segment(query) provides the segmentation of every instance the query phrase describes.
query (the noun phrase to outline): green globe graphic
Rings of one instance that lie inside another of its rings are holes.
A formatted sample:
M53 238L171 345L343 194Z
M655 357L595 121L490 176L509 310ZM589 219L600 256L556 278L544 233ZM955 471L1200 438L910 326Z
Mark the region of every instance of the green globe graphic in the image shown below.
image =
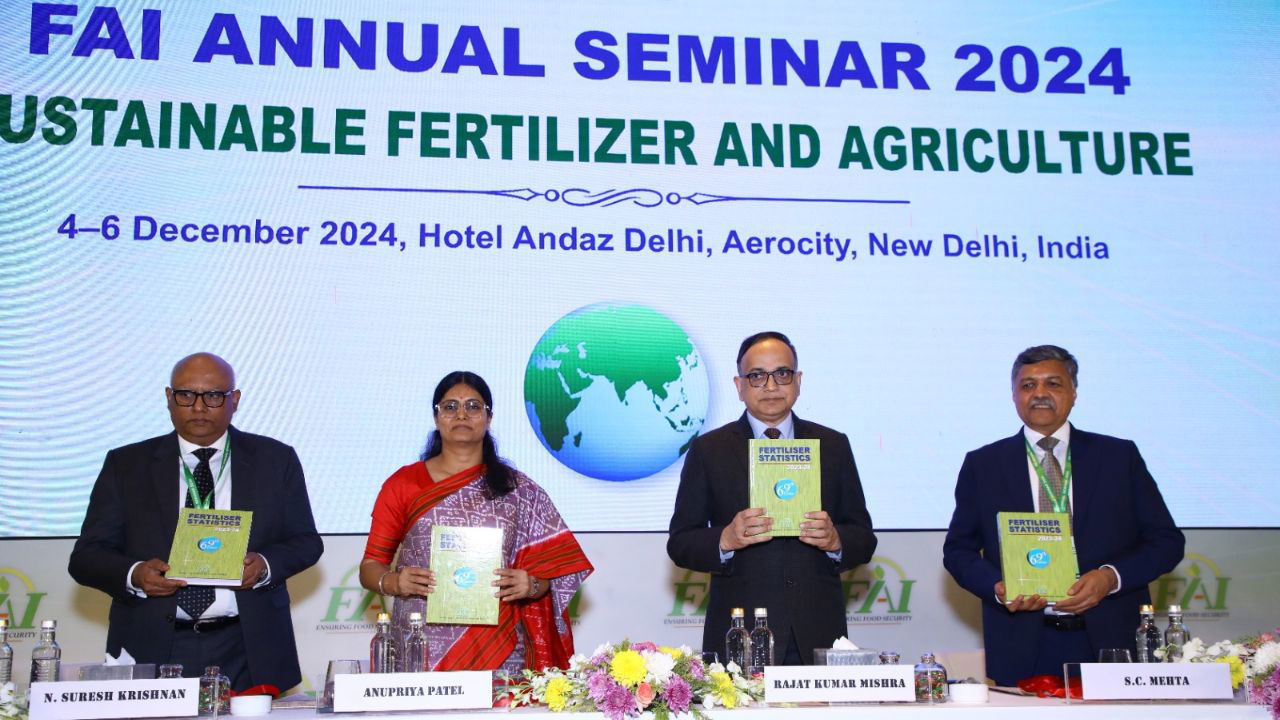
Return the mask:
M559 319L545 332L531 353L524 379L525 406L531 425L544 446L560 462L583 475L609 481L627 481L647 477L665 469L681 457L704 425L708 403L708 377L699 353L684 329L658 311L639 305L602 303L579 308Z

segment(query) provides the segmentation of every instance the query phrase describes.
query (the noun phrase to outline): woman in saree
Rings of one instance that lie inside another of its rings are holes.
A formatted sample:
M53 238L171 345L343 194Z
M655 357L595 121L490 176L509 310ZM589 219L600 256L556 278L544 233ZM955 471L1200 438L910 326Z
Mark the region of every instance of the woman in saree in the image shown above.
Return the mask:
M403 637L411 612L423 612L437 581L430 568L432 525L502 528L504 568L497 570L492 583L501 606L497 626L429 624L425 627L429 641L429 661L433 670L502 670L513 674L524 668L565 667L574 650L567 606L592 567L545 491L498 456L490 428L493 400L488 384L474 372L456 371L445 376L436 387L433 398L435 425L420 461L401 468L385 481L376 501L360 575L364 588L394 598L393 626Z

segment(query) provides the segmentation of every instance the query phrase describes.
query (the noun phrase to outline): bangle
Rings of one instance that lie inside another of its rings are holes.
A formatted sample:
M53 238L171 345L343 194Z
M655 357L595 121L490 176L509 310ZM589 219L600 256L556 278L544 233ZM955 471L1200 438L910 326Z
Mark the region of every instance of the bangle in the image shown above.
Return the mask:
M383 585L385 578L394 571L386 570L380 577L377 584L378 586L379 594L384 596L387 594L384 589Z
M533 576L529 576L531 585L530 592L528 597L531 598L536 597L540 590L540 582L538 578Z

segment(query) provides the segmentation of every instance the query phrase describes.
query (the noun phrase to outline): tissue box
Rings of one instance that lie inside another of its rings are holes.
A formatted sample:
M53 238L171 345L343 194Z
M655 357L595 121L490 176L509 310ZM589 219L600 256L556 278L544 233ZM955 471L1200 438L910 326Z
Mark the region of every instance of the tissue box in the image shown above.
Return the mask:
M825 648L816 648L814 652L816 665L875 665L879 663L879 652L875 650L864 649L852 650Z
M88 664L80 666L77 680L123 680L156 679L156 664L146 663L142 664L107 666L99 664Z

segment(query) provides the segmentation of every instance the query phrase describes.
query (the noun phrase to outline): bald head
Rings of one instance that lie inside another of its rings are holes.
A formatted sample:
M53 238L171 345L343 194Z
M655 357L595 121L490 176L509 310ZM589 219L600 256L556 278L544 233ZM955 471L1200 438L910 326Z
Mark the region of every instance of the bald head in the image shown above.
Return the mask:
M172 369L170 384L166 389L168 407L175 429L182 438L201 446L210 446L226 432L239 401L240 391L236 389L234 371L228 362L211 353L197 353L181 359Z
M234 369L221 357L212 353L200 352L184 357L175 364L171 372L171 387L177 387L175 380L183 370L190 366L197 370L214 369L225 374L228 380L229 385L227 389L234 389L235 385Z

